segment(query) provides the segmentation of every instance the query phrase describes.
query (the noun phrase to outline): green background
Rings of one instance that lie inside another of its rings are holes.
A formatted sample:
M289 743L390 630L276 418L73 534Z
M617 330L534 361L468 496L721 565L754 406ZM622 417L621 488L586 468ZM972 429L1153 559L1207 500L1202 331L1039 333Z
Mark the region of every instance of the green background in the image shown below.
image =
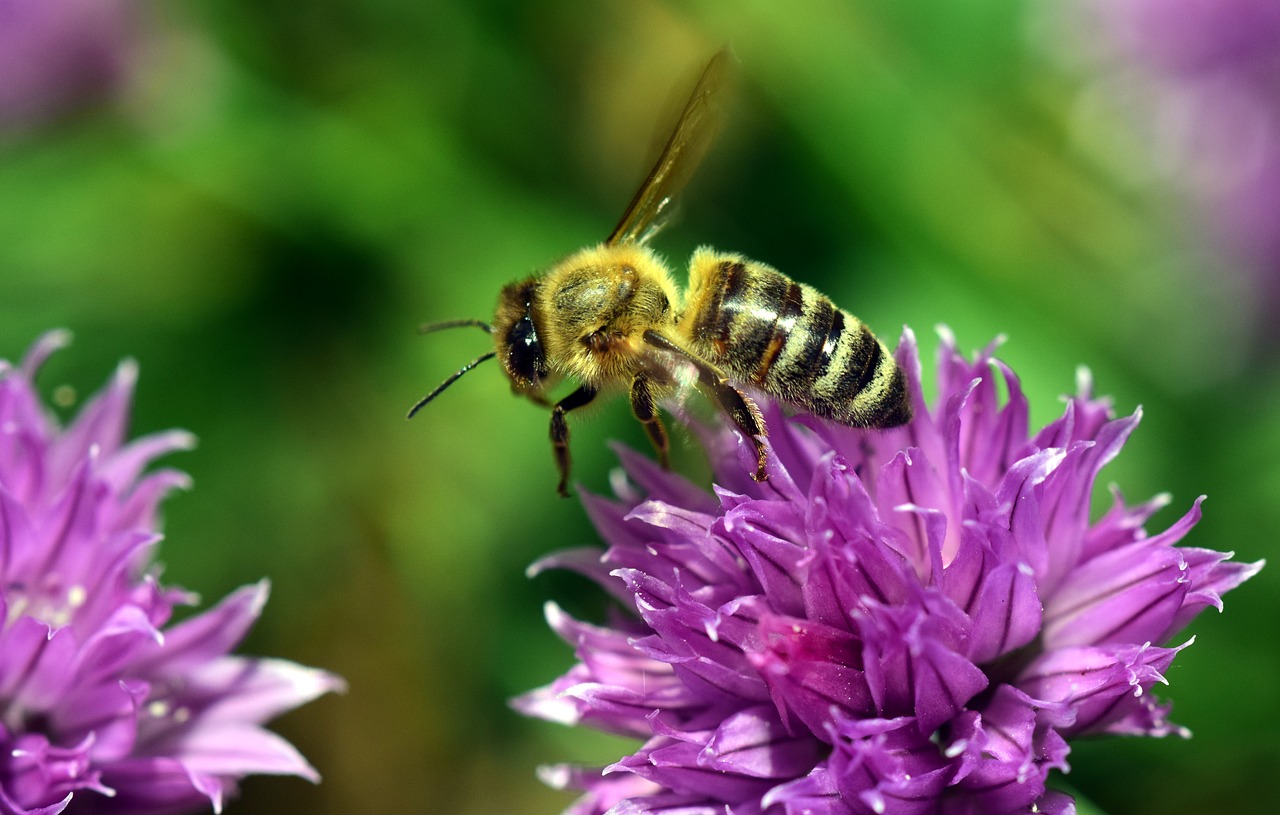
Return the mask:
M1235 551L1246 561L1274 555L1280 518L1280 376L1273 330L1238 263L1204 239L1195 208L1135 170L1147 160L1118 111L1080 113L1094 78L1059 58L1071 38L1039 8L1005 0L918 2L631 2L535 4L328 0L309 3L206 1L145 11L134 80L113 104L0 143L0 356L15 360L42 330L67 326L78 339L45 367L42 391L69 384L84 400L126 355L141 363L133 432L185 427L201 445L164 461L193 475L196 487L166 504L165 579L200 592L208 605L234 587L269 575L274 594L244 650L329 668L349 680L348 695L321 699L277 724L325 776L318 788L295 779L251 778L229 812L558 813L569 799L534 778L538 763L614 760L626 743L516 716L505 700L558 675L572 658L541 620L545 599L589 608L581 583L554 575L527 580L523 569L544 552L596 541L577 501L556 500L545 411L511 397L496 365L479 368L410 423L402 417L412 403L487 345L478 330L417 336L421 321L490 316L499 286L606 236L654 155L664 125L702 63L727 42L740 62L735 107L717 146L683 199L680 219L653 243L678 271L697 244L745 253L823 290L890 340L912 325L931 369L936 324L947 323L967 351L1007 334L1001 356L1021 374L1039 426L1055 417L1081 363L1123 414L1143 405L1143 424L1105 476L1134 501L1168 490L1174 501L1150 526L1167 527L1203 492L1210 497L1189 545ZM1108 813L1243 812L1280 797L1277 581L1274 567L1228 597L1225 616L1209 612L1190 629L1200 640L1168 672L1175 720L1195 731L1192 741L1115 739L1074 743L1070 782ZM592 490L606 487L613 438L646 448L624 402L613 400L574 424L575 477ZM697 450L681 435L674 450L678 467L701 473Z

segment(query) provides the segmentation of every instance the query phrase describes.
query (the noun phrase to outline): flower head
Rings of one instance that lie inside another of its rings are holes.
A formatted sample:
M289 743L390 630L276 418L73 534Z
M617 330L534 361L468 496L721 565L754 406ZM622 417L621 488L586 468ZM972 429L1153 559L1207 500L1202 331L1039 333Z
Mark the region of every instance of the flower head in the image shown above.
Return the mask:
M212 609L169 625L174 608L197 602L188 592L162 585L150 561L157 543L157 505L170 490L187 484L187 476L170 469L142 472L158 455L192 446L192 436L176 430L125 442L136 367L128 361L66 429L59 426L39 400L31 380L48 355L67 340L62 332L42 337L17 368L0 360L0 603L0 813L108 812L167 813L211 806L217 811L240 777L252 773L292 774L315 780L316 773L290 744L260 726L265 720L342 685L335 676L284 661L227 655L252 626L268 595L265 581L236 591Z
M1200 500L1166 530L1148 536L1143 524L1168 498L1130 506L1117 493L1110 511L1090 522L1090 499L1098 471L1119 452L1141 414L1115 419L1107 402L1092 397L1086 376L1061 417L1032 435L1018 378L986 349L968 363L944 334L936 407L923 402L915 340L908 331L896 356L908 374L916 418L901 429L867 433L765 407L773 455L767 483L750 481L749 450L727 431L705 431L718 486L713 495L625 450L616 500L587 495L586 507L609 546L604 555L583 550L553 555L534 567L575 569L596 579L636 613L605 626L586 624L549 605L550 625L577 650L579 662L562 678L515 701L528 714L643 738L640 750L601 770L561 767L546 771L549 782L585 790L573 815L745 815L1072 812L1071 798L1046 787L1050 769L1067 770L1068 739L1085 734L1182 734L1150 692L1180 649L1163 645L1195 615L1261 567L1227 562L1228 554L1175 546L1198 521Z

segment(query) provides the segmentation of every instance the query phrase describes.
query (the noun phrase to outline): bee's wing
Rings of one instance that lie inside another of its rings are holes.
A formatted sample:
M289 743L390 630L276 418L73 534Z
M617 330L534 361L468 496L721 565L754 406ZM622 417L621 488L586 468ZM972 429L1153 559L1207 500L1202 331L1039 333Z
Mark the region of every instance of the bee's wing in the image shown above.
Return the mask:
M718 128L719 121L714 98L726 83L731 56L727 49L716 53L704 70L681 114L673 131L660 156L628 206L619 222L605 243L611 245L622 243L644 243L661 224L659 217L685 185L701 161Z

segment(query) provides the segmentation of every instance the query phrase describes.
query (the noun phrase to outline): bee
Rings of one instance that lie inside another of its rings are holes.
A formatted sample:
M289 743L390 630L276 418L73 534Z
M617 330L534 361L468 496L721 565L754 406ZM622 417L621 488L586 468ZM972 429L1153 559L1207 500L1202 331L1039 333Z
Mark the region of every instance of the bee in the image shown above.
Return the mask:
M498 357L514 392L551 409L550 436L559 477L558 494L567 495L570 466L568 414L592 402L600 393L627 390L633 414L642 423L663 467L668 467L669 440L656 406L662 398L697 387L709 396L755 448L755 481L767 480L767 428L758 406L742 388L752 388L847 427L888 428L906 423L912 417L903 373L884 344L859 320L812 287L794 281L764 263L703 247L696 250L690 262L687 291L679 289L664 261L647 246L672 198L684 185L705 152L715 129L714 98L724 83L729 53L721 50L705 68L660 156L605 242L578 251L541 273L509 284L500 291L493 321L457 320L422 326L422 332L473 325L491 334L495 348L468 363L410 409L410 418L465 373L487 360ZM552 404L547 392L566 379L579 382L577 389Z

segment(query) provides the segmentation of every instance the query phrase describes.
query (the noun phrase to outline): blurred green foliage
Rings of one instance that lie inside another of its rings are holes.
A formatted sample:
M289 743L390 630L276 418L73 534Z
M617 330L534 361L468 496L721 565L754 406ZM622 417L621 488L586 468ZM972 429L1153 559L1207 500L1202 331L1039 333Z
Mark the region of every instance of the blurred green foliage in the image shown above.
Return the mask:
M214 598L267 574L274 596L245 650L321 665L348 678L349 695L317 702L278 723L326 777L317 789L293 779L251 779L231 812L557 813L568 799L534 779L539 762L616 759L622 746L603 737L518 718L504 701L566 669L572 657L540 618L545 599L588 610L594 595L571 577L524 578L524 567L546 551L596 541L576 502L555 500L545 412L511 398L496 366L479 369L410 423L405 409L486 345L478 331L415 336L423 320L490 316L498 287L606 234L652 159L671 103L710 54L728 42L741 63L738 111L684 200L681 219L655 242L677 267L700 242L753 256L820 288L891 338L908 323L931 355L934 324L947 323L968 349L1008 334L1002 357L1022 375L1037 424L1053 418L1081 363L1122 413L1144 406L1142 427L1107 474L1134 500L1168 490L1175 500L1154 522L1164 526L1207 492L1206 516L1188 543L1256 559L1274 553L1280 520L1280 366L1219 259L1190 244L1166 195L1120 182L1096 144L1072 137L1072 108L1084 78L1063 73L1042 55L1034 8L1011 0L781 4L641 1L535 4L321 0L301 12L284 2L198 2L148 6L134 80L115 104L0 143L0 355L14 360L43 329L65 325L79 338L44 369L45 392L67 383L84 397L128 354L141 363L134 432L181 426L197 433L202 446L167 462L191 472L197 487L167 504L166 578ZM1196 732L1192 742L1113 739L1074 745L1070 782L1105 812L1246 811L1280 795L1274 735L1278 716L1277 574L1268 569L1191 628L1204 638L1169 673L1175 718ZM606 488L611 438L645 446L624 404L613 402L574 424L575 475L589 490ZM697 450L682 439L678 465L701 473Z

